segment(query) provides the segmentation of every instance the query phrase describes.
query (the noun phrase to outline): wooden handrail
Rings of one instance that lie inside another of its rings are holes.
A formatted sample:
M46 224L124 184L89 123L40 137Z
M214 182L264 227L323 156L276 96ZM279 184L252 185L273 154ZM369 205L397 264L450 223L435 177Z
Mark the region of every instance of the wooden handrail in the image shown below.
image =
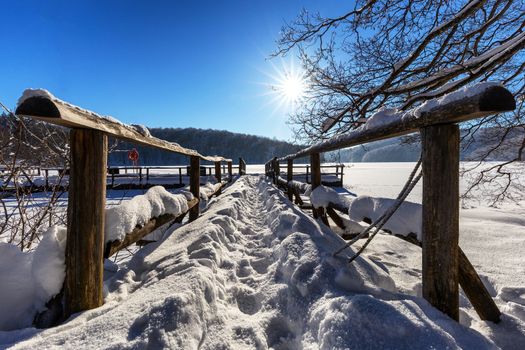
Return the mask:
M56 125L72 128L76 128L89 129L101 131L113 137L148 146L172 152L189 156L198 156L200 159L212 162L225 161L230 161L232 160L217 156L203 156L196 151L191 149L185 148L176 143L169 142L158 138L143 134L131 126L123 124L113 119L101 116L93 112L85 110L56 98L50 94L44 94L23 99L16 109L16 114L47 122Z
M428 111L424 111L419 113L415 110L409 110L403 113L403 117L394 119L387 124L376 127L366 128L366 123L361 127L344 134L339 135L306 148L296 153L279 158L279 162L304 157L316 153L326 152L370 142L396 137L416 132L421 128L433 125L457 123L490 115L513 110L517 107L512 93L502 86L490 86L474 95L452 100L451 102L439 105Z

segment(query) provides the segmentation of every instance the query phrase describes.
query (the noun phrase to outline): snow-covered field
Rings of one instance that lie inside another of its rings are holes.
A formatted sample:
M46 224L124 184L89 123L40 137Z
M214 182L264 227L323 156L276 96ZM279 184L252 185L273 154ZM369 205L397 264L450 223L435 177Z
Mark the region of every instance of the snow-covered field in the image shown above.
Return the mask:
M199 219L175 230L162 241L145 247L128 262L119 266L108 264L105 280L105 306L75 316L61 326L46 330L30 328L0 332L0 347L27 348L110 348L253 349L363 349L450 348L483 349L490 348L525 349L525 216L524 203L503 203L500 208L487 207L481 200L462 209L460 223L460 245L474 265L504 314L499 325L481 321L466 299L461 296L461 324L456 323L430 306L421 296L421 249L386 233L378 235L360 258L349 265L345 261L360 244L334 259L331 254L345 242L340 237L294 206L261 176L251 175L239 179L219 197L212 199ZM348 194L396 197L412 167L412 163L361 163L345 169L345 185ZM265 166L247 166L248 173L262 173ZM421 201L420 186L408 198L415 202Z

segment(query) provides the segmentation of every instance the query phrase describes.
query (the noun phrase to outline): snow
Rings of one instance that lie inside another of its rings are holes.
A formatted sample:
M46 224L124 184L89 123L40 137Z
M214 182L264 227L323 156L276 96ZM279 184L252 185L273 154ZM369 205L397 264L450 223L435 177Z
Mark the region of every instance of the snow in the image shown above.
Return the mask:
M60 291L65 273L64 255L65 251L66 231L64 227L53 226L47 230L37 248L32 252L27 253L21 252L19 248L14 245L0 242L0 330L8 330L30 326L36 313L45 309L45 303Z
M294 180L290 180L289 182L288 180L288 185L293 188L299 191L299 193L307 195L310 195L311 191L311 185L307 184L307 183Z
M340 195L333 189L329 187L321 185L316 188L312 191L310 195L310 199L312 204L316 209L321 207L326 208L331 204L338 206L343 208L348 207L349 203L344 197Z
M213 182L214 179L209 179L212 180L205 183L205 184L200 186L199 192L200 200L199 204L200 210L204 210L207 207L210 200L213 195L220 189L222 185L221 183Z
M77 106L64 101L58 98L51 93L45 89L39 88L37 89L29 88L25 89L22 95L18 100L17 107L19 106L26 100L33 97L41 97L46 98L69 107L78 111L85 114L91 115L92 117L105 119L111 122L130 128L130 126L123 123L119 121L115 118L110 116L106 116L100 115L94 112Z
M484 91L489 88L498 86L503 87L501 83L495 82L480 82L475 84L468 86L463 87L453 92L446 94L439 98L428 100L423 103L413 111L414 115L419 116L423 113L429 112L437 107L452 103L460 100L474 96Z
M127 233L129 233L138 226L139 228L145 224L152 218L167 214L178 216L187 211L188 207L187 201L193 199L191 193L185 191L179 194L173 194L169 192L161 186L153 186L143 195L139 195L117 206L111 207L106 210L105 225L105 242L118 241L122 241Z
M394 234L398 234L407 236L411 233L416 234L419 241L422 241L422 208L421 204L405 201L401 205L383 227L383 230L387 230ZM363 195L358 197L351 202L349 209L349 218L355 221L363 221L364 218L367 218L374 222L378 219L393 206L396 200L389 198L377 198Z
M149 130L146 126L139 124L131 124L130 126L133 128L142 135L146 137L152 137L152 136Z
M367 120L363 127L364 130L368 130L380 128L385 126L397 120L402 112L395 108L381 108L378 112L374 114L369 118Z
M29 348L50 348L63 346L85 348L223 348L242 349L259 348L294 349L370 348L371 344L376 348L490 348L525 349L525 236L524 203L504 203L498 208L487 207L482 197L464 203L460 215L460 245L475 267L503 314L502 323L496 324L481 321L464 295L460 296L460 324L450 320L421 298L421 249L392 235L378 234L359 259L348 266L345 261L362 243L361 239L342 256L335 258L331 254L344 243L333 231L325 228L291 203L261 176L246 176L240 178L220 196L208 202L208 208L195 222L156 230L152 238L162 240L142 248L129 262L116 264L105 261L105 306L76 315L61 326L43 331L29 327L35 312L44 306L10 307L19 301L38 300L33 283L49 298L56 280L62 281L63 277L41 279L39 283L12 277L31 273L29 253L20 253L16 247L0 245L0 261L17 261L16 266L0 264L0 298L5 289L4 285L15 286L10 305L0 305L0 318L19 312L21 322L0 333L0 347ZM367 208L366 194L380 207L396 196L413 167L413 163L360 163L345 167L346 196L338 189L334 192L320 188L321 198L357 196L353 201L357 209ZM415 206L421 199L421 186L417 186L408 198ZM265 167L248 165L248 172L263 172ZM213 190L217 184L201 185L202 193ZM403 215L417 228L410 212ZM41 285L48 280L50 289ZM463 177L460 186L466 188Z
M21 105L24 101L30 98L35 97L41 97L46 98L51 100L55 100L56 98L55 96L51 94L48 90L44 89L36 89L28 88L30 89L25 89L21 97L18 99L17 106Z
M151 244L142 249L125 265L114 268L111 276L105 278L105 303L102 307L75 315L63 325L46 330L24 329L0 333L0 346L18 349L59 347L65 344L70 348L127 348L276 349L411 348L453 348L488 349L497 347L520 348L524 345L525 321L521 316L525 303L522 296L525 283L493 285L497 302L507 314L499 325L479 321L463 296L461 306L462 324L453 321L432 307L420 297L421 265L421 249L390 235L378 235L363 255L348 266L346 260L357 248L352 247L341 256L334 258L331 253L345 243L339 236L291 204L284 195L265 180L263 176L243 176L210 203L208 209L196 220L176 229L170 228L163 241ZM489 284L497 272L487 274L480 268ZM491 237L474 243L488 245L494 243ZM519 252L514 252L515 262L522 258ZM465 246L466 253L470 258L471 250ZM472 257L477 269L480 262Z

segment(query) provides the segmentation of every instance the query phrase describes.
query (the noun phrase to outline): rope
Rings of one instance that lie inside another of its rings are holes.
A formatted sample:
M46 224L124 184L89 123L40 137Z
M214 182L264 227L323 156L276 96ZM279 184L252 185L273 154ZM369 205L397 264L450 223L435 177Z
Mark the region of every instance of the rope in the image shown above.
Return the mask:
M394 206L392 212L377 226L375 230L370 236L365 243L348 261L349 264L356 259L365 249L371 241L375 236L381 229L395 212L399 208L413 188L419 181L422 176L422 173L419 173L417 177L412 182L407 192L403 197L401 201Z
M344 250L352 245L358 240L362 238L375 227L379 227L372 236L373 237L380 229L392 216L398 209L415 186L421 177L421 171L416 178L416 172L420 169L421 165L422 158L420 157L414 168L408 178L403 188L398 195L394 203L390 209L386 211L377 219L369 226L366 228L359 234L335 252L334 251L333 256L337 256L339 254ZM354 257L350 259L350 262L354 260ZM364 246L368 245L368 242Z

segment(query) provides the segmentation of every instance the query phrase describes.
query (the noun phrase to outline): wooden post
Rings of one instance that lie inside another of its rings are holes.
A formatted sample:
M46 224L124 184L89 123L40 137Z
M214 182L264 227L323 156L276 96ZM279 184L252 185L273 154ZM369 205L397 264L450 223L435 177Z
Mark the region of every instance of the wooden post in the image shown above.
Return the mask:
M64 317L68 317L73 313L98 307L103 304L103 265L106 182L108 139L104 132L87 129L72 129L70 133L71 163L69 185L67 225L67 240L65 256L66 274L64 285Z
M321 185L321 174L320 157L320 153L313 153L310 155L311 175L311 179L312 191L316 188ZM315 208L312 204L314 218L320 218L324 223L328 225L328 222L323 208Z
M49 186L48 178L49 176L49 170L47 169L45 169L45 181L46 191L48 190Z
M233 170L232 161L228 161L227 164L228 168L229 182L231 182L233 177Z
M147 184L149 181L149 176L150 168L146 168L146 176Z
M182 185L182 168L179 167L178 169L179 177L179 185Z
M304 182L309 183L309 165L306 165L306 181Z
M288 182L293 180L293 159L288 159L287 162L287 180ZM293 193L290 187L291 186L287 186L287 191L288 197L290 201L293 201Z
M194 198L200 199L200 158L197 156L190 156L190 192L193 194ZM195 205L190 209L189 216L189 221L193 221L198 218L199 214L199 205Z
M273 166L273 181L274 185L277 185L278 181L278 178L280 174L280 170L279 163L276 156L275 156L272 162Z
M457 125L450 124L425 127L421 130L423 165L423 209L422 225L423 235L422 250L423 297L428 300L431 304L454 319L459 321L458 253L459 229L459 129Z
M219 161L215 162L215 175L217 182L217 183L221 183L222 179L221 170L221 163L222 162ZM220 189L217 191L217 195L219 195L222 193L222 189Z
M321 185L321 180L320 161L320 157L319 153L312 153L310 156L310 160L312 171L311 180L312 190ZM307 169L307 173L308 175L308 171ZM307 168L308 170L308 165Z

